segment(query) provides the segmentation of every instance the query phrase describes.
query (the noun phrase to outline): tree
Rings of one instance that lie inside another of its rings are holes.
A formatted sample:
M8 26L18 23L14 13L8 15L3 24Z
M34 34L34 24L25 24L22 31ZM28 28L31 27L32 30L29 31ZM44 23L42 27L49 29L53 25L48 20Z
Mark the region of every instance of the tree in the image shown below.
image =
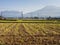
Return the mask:
M34 19L40 19L38 17L34 17Z

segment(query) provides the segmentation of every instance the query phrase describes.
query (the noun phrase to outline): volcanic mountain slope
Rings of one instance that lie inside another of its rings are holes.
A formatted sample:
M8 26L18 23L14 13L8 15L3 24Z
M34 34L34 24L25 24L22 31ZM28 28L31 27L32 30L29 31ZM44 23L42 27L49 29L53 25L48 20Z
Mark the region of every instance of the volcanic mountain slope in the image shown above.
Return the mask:
M59 17L60 13L60 7L52 6L47 6L39 10L32 12L25 14L25 16L32 16L35 17L33 16L44 17L49 17L47 16L55 17Z

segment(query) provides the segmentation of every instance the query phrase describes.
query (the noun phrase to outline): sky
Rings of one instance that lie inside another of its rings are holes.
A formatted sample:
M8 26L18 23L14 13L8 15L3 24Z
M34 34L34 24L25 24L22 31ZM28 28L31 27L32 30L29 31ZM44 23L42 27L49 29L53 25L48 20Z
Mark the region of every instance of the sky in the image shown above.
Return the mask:
M31 12L42 8L48 5L50 5L59 6L60 8L60 0L0 0L0 11L9 10L22 11L25 13Z

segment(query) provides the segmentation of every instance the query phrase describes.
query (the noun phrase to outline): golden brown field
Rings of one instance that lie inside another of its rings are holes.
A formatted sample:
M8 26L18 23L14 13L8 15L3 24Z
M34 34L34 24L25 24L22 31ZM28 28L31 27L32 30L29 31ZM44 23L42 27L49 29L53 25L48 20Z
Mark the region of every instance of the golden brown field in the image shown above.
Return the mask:
M44 23L0 23L0 44L3 45L60 45L60 24Z

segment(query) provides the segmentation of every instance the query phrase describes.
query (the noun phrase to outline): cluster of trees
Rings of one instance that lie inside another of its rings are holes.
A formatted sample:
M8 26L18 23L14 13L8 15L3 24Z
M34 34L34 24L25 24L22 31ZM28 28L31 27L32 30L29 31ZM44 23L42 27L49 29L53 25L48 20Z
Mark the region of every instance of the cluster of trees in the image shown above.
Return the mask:
M22 19L39 19L50 20L60 20L60 17L52 17L48 16L50 17L27 17Z
M9 18L1 16L0 15L0 20L12 20L23 19L38 19L49 20L60 20L60 17L50 17L52 16L46 17L35 17L37 16L33 17L17 17L19 18L11 17L7 17Z
M60 17L49 17L51 16L47 17L47 20L60 20Z
M0 20L6 20L6 18L2 16L0 16Z

